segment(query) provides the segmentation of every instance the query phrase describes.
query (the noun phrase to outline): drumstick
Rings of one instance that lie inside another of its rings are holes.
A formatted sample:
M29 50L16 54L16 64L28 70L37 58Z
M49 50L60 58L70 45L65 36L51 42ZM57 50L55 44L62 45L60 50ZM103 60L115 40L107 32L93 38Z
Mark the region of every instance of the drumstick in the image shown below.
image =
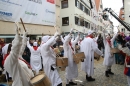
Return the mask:
M26 33L26 30L24 24L22 20L22 18L20 18L22 24L25 31Z

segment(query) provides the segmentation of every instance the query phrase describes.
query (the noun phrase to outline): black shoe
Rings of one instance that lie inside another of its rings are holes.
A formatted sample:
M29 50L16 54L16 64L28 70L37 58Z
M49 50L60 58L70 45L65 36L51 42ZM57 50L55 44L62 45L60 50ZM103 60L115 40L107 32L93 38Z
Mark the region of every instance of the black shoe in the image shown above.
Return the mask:
M108 71L109 74L114 75L114 73L110 71L112 70L110 68Z
M69 82L69 85L77 85L77 83L71 82Z
M105 71L105 76L108 77L109 77L108 72L109 71Z
M66 84L66 86L71 86L68 84Z
M61 83L56 86L62 86L62 83Z
M89 77L88 76L87 81L95 81L95 79L91 77Z

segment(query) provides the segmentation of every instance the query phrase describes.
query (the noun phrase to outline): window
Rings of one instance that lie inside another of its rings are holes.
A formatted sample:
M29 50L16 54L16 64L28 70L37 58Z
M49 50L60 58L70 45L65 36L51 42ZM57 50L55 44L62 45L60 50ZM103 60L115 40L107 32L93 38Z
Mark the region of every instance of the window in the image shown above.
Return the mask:
M84 26L84 19L80 19L80 26Z
M85 13L85 6L83 6L83 10Z
M90 28L90 23L86 21L85 22L85 26L86 28Z
M61 5L62 9L64 8L68 8L68 0L63 0L65 1L61 1Z
M83 12L83 5L84 4L80 3L80 8Z
M75 16L75 23L76 25L80 25L79 18Z
M66 17L62 18L62 26L68 26L69 24L69 17Z
M80 2L77 0L75 0L75 6L79 8L80 8Z
M90 11L86 8L85 9L85 13L88 15L90 15Z

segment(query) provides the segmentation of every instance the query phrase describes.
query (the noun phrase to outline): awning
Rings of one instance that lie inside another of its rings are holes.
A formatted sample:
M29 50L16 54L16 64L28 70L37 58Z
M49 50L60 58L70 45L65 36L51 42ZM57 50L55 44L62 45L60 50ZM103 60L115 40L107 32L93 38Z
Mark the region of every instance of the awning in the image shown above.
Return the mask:
M16 36L0 36L0 38L14 38Z

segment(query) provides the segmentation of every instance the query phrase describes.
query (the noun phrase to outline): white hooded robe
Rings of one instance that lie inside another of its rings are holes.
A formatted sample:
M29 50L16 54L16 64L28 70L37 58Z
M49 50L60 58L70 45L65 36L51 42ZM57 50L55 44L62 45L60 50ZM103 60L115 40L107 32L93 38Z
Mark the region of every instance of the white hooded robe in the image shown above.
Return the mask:
M61 83L62 83L62 81L60 77L56 68L56 56L54 52L54 51L51 46L53 46L56 42L55 37L54 36L50 38L50 36L43 36L42 38L43 44L41 46L41 53L43 60L43 65L45 74L47 75L51 82L52 86L56 86ZM51 65L55 70L54 71L52 70L51 69Z
M32 68L32 70L37 71L38 71L42 68L41 59L41 50L39 46L37 49L38 50L34 50L33 46L30 46L29 41L27 41L27 46L29 49L31 53L30 62L30 64Z
M85 56L84 62L81 63L81 70L85 71L88 75L88 76L92 76L94 73L94 52L95 52L100 55L102 55L102 52L98 49L97 45L93 39L94 38L86 37L88 38L84 38L84 39L81 43L80 48L81 52L84 52Z
M26 45L27 39L28 38L23 38L23 42L22 39L19 35L16 35L12 43L11 51L10 53L6 59L4 65L6 71L12 76L12 80L13 80L12 86L31 86L30 82L29 82L30 80L34 75L31 69L30 70L27 65L24 61L17 59L22 55L18 55L22 53L20 52L24 52L20 50L24 48L21 48L22 43L24 44L22 45ZM22 46L24 47L26 46Z

